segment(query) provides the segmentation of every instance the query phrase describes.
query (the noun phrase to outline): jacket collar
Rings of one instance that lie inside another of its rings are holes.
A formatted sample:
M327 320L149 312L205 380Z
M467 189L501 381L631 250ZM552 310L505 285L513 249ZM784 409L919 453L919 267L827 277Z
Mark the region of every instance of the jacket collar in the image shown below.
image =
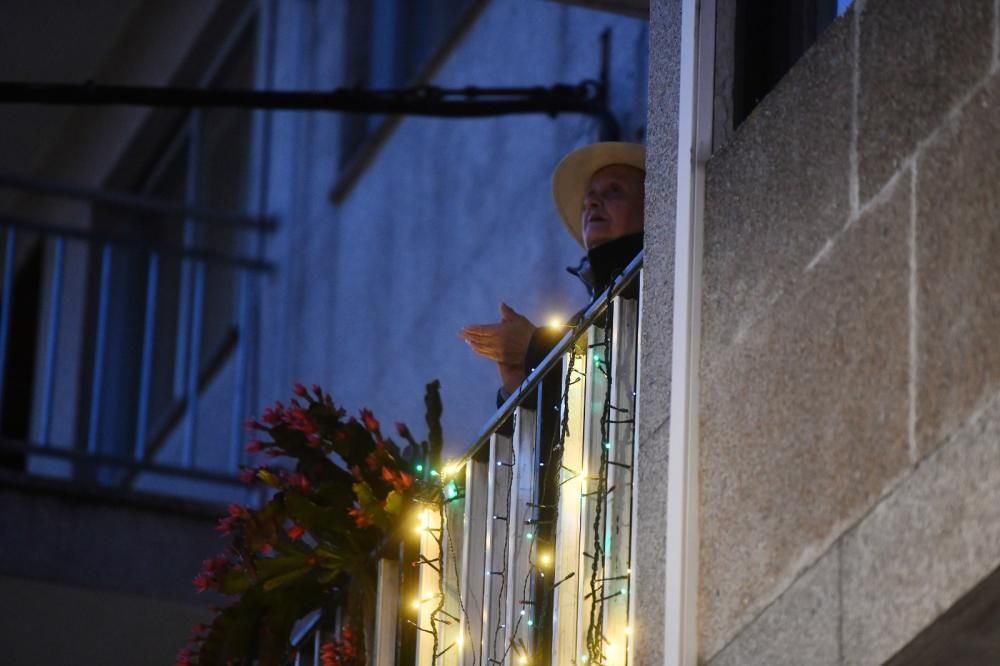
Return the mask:
M576 267L567 267L567 271L575 276L583 282L592 298L604 291L614 278L620 274L643 248L643 233L640 232L613 240L590 250Z

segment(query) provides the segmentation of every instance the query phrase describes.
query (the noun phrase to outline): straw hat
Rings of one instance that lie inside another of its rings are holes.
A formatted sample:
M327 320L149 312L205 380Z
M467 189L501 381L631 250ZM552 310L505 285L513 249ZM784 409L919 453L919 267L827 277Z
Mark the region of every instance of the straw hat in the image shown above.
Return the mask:
M588 145L577 149L565 156L556 167L552 176L552 193L556 207L565 226L580 245L584 246L582 235L582 223L581 218L586 187L594 173L607 166L618 164L628 165L645 171L645 145L625 142L601 142Z

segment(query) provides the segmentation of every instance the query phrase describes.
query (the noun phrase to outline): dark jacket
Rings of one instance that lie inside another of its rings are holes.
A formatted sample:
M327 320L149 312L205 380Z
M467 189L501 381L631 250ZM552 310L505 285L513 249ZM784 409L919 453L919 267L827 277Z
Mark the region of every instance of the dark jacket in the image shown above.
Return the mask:
M566 323L570 326L575 326L593 302L628 265L643 248L643 234L639 233L614 240L590 250L577 267L567 268L567 271L579 278L588 290L591 300L587 306L578 312ZM524 367L526 376L539 366L548 354L565 335L566 328L541 326L536 329L531 338L524 360ZM501 387L497 395L498 408L509 397ZM523 406L530 407L533 403L528 399Z

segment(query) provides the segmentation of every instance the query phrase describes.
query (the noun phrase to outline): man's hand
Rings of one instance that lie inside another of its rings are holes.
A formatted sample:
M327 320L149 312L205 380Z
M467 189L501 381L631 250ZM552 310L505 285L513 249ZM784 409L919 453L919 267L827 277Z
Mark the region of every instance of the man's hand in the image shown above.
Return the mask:
M532 336L536 328L528 319L503 303L500 306L501 321L495 324L467 325L458 333L472 348L476 353L505 366L513 366L520 369L522 376L524 359ZM504 378L505 372L501 367L501 377Z
M497 365L505 395L513 394L526 378L526 372L522 363L511 365L499 363Z

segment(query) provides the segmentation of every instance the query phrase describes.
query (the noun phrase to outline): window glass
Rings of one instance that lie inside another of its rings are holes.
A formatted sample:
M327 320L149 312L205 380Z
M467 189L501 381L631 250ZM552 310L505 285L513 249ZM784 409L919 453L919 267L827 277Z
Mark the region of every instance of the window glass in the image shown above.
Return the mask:
M738 126L816 40L818 36L851 3L847 0L735 0L736 5L733 48L733 127Z

